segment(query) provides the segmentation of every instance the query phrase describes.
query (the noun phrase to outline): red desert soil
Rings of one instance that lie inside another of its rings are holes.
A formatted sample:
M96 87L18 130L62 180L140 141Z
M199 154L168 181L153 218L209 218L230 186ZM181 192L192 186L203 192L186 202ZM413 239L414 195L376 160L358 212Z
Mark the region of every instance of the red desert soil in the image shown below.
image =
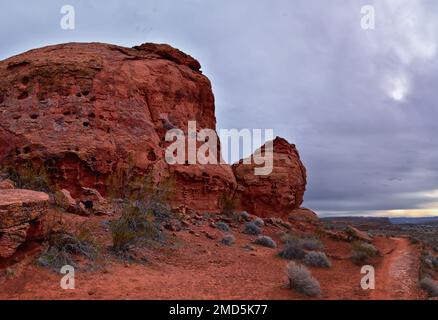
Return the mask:
M0 276L0 299L287 299L307 299L307 297L296 293L287 288L285 270L287 261L276 256L278 250L255 246L256 251L246 251L243 247L255 238L241 233L242 225L231 230L236 237L236 244L230 248L217 243L223 234L206 223L202 226L192 228L196 235L185 231L177 232L175 237L168 233L174 245L147 249L148 262L144 264L127 264L113 259L104 270L89 272L76 271L76 290L61 290L59 283L62 275L33 264L31 256L10 268L14 271L9 277ZM327 253L334 265L330 270L311 268L312 274L321 283L322 299L368 299L423 298L416 287L418 252L404 239L394 239L378 238L374 244L385 254L377 262L377 290L373 293L360 289L360 267L353 264L349 259L350 243L323 239ZM264 228L264 233L272 237L281 246L279 230L270 226ZM106 235L100 222L102 218L92 217L99 229L98 234ZM202 231L219 236L214 240L208 239Z

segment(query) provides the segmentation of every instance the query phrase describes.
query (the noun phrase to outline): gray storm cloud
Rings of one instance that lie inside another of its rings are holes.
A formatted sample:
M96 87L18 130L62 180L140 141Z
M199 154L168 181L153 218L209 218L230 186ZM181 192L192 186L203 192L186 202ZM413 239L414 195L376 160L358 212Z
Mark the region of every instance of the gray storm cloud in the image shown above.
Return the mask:
M438 63L437 57L438 33L438 5L437 1L407 0L351 1L340 0L214 1L185 0L127 1L68 1L76 10L76 30L64 31L59 26L61 6L67 1L17 1L0 4L0 58L5 58L29 49L50 44L73 41L96 41L131 46L146 42L168 43L198 58L202 63L204 72L213 82L219 128L273 128L275 133L297 144L309 174L309 183L304 205L324 214L342 213L359 214L396 210L417 210L438 209L438 149L437 103ZM361 5L375 5L376 25L375 30L363 30L360 25Z

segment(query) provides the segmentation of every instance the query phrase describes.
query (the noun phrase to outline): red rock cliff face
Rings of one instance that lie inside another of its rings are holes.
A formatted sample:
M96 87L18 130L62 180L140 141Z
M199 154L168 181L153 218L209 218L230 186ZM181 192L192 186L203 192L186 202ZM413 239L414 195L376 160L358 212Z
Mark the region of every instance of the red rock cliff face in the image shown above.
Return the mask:
M215 130L216 126L214 98L209 80L201 73L199 61L168 45L145 44L131 48L95 43L70 43L32 50L0 62L0 166L18 166L31 163L35 167L45 166L52 183L60 189L66 189L76 198L82 193L82 187L95 188L105 196L111 188L120 187L124 184L121 173L129 171L139 176L152 172L157 182L169 176L176 180L174 206L184 205L199 211L218 212L220 199L223 194L235 194L244 209L259 216L284 216L301 205L306 183L305 169L294 146L279 137L274 142L274 169L269 176L254 176L254 165L236 164L232 168L228 165L168 165L163 157L167 143L164 136L170 128L183 129L187 135L187 122L193 120L197 122L197 129L209 128Z
M93 43L84 44L72 43L36 49L0 62L0 163L4 165L16 165L29 160L36 166L45 165L53 183L77 196L82 187L92 187L105 194L109 177L128 167L140 173L153 172L159 178L172 173L177 183L175 202L188 205L199 210L212 210L218 208L218 200L224 191L235 188L236 183L231 168L226 165L187 166L179 165L169 167L164 160L165 132L171 128L186 129L189 120L196 120L198 129L207 128L216 129L214 98L209 80L200 71L200 64L193 58L167 45L145 44L130 49L113 45Z
M299 208L302 203L306 185L306 170L300 159L299 154L294 144L289 144L285 139L277 137L273 142L273 169L270 175L254 175L255 164L244 164L242 160L232 166L237 180L238 186L236 195L242 208L256 215L263 217L286 217L295 209ZM265 145L260 148L264 150Z

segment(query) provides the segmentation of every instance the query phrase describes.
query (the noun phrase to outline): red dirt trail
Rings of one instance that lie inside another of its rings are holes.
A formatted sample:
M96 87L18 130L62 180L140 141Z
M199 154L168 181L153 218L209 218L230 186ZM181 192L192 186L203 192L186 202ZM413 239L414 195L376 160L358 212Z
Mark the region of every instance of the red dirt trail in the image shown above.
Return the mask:
M384 253L384 257L382 262L376 269L376 288L371 293L370 298L377 300L396 300L419 299L424 298L424 295L419 288L417 283L419 268L419 251L411 244L407 238L391 238L395 247L388 252Z

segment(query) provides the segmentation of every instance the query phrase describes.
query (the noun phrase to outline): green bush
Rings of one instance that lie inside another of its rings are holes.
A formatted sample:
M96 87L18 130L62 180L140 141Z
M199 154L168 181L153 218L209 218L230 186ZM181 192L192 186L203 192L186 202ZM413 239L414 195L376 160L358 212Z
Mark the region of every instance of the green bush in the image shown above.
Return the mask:
M126 252L130 246L140 241L151 240L156 238L159 232L158 228L155 224L155 218L153 209L138 204L126 203L123 208L121 217L110 222L110 228L114 252Z
M357 264L362 264L368 262L370 258L376 257L375 256L379 253L377 249L371 244L363 242L357 241L352 244L352 250L351 259Z

